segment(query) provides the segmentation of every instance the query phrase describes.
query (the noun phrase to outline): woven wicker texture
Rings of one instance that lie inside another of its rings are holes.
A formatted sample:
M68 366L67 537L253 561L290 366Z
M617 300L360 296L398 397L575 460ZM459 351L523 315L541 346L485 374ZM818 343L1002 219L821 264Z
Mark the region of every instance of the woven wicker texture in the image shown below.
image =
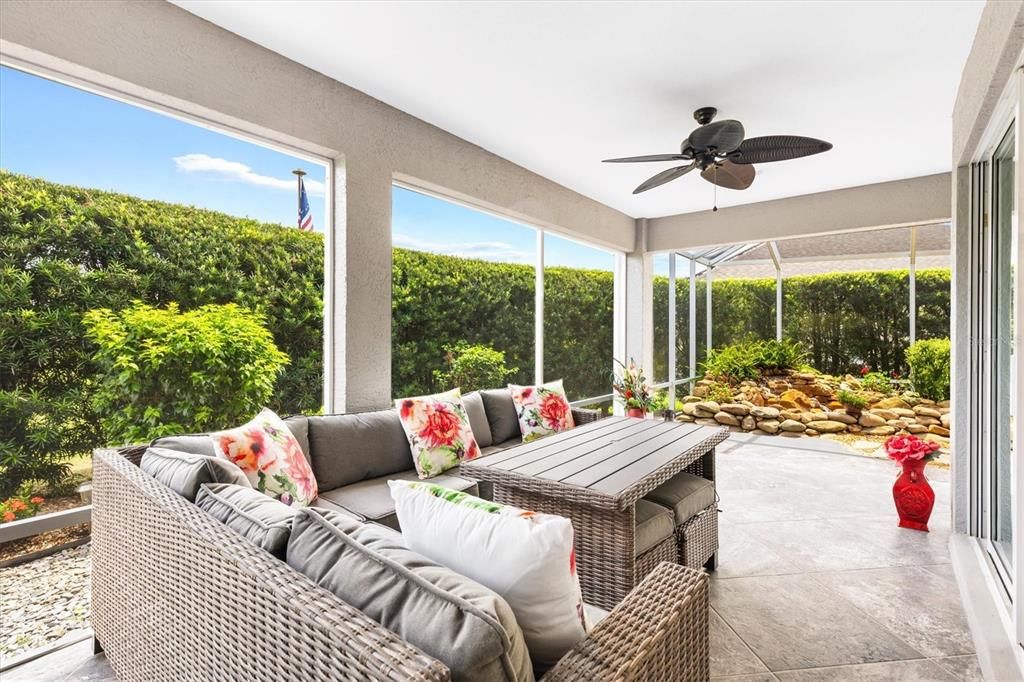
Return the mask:
M93 565L93 629L119 679L146 681L181 680L396 680L421 681L450 679L448 668L410 645L175 494L136 468L146 446L134 446L117 450L97 450L94 456ZM655 565L656 557L675 551L674 541L653 548L636 562L638 573L653 569L648 578L542 679L546 680L704 680L708 670L708 582L705 574L665 562Z
M709 581L706 573L663 562L604 620L595 627L590 636L571 651L543 678L544 682L705 682L709 677L708 597Z
M675 532L678 547L680 564L694 568L702 568L718 550L718 512L717 505L711 505L691 518L685 523L676 527Z

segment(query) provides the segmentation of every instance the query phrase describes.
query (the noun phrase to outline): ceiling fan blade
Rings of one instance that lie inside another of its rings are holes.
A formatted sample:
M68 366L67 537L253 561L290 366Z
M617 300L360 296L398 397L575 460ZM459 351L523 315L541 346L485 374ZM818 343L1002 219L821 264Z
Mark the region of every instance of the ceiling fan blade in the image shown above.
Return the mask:
M670 161L686 160L692 158L691 156L685 156L676 152L675 154L659 154L639 156L608 159L601 161L607 163L622 163L645 162Z
M756 175L755 166L735 164L726 159L710 166L703 170L701 175L705 180L722 187L735 190L742 190L748 188L752 183Z
M632 194L638 194L671 181L687 173L696 167L696 162L689 165L673 168L663 171L653 176L637 187Z
M784 135L773 135L747 139L729 156L730 160L737 164L748 164L772 162L793 159L824 152L833 148L831 143L808 137Z
M721 120L699 127L690 133L688 140L690 145L696 150L707 150L712 148L716 151L722 153L728 153L740 147L745 135L744 126L737 120Z

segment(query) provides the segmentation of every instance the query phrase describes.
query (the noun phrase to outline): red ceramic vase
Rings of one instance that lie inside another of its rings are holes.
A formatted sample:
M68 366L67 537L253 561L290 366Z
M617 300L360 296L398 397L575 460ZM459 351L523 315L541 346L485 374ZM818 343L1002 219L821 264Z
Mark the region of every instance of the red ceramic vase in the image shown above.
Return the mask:
M924 470L927 462L923 460L907 459L902 463L903 471L894 484L893 489L893 497L899 517L899 527L928 532L927 524L934 505L935 495L924 474Z
M627 416L635 418L644 418L646 413L644 409L640 408L631 408L627 408Z

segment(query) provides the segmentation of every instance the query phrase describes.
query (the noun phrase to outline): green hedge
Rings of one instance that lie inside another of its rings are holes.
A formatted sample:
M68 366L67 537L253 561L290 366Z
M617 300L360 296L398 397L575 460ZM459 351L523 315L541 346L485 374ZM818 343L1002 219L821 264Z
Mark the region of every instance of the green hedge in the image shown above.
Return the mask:
M136 299L158 307L175 301L185 311L209 304L235 303L263 316L277 346L291 362L276 384L269 406L284 413L318 411L322 397L323 236L201 209L46 182L0 171L0 478L14 469L47 478L61 474L67 456L101 444L97 416L89 409L97 370L82 324L83 313L96 308L123 309ZM534 271L530 265L502 264L394 249L392 382L394 395L420 394L438 389L433 370L444 370L445 350L461 342L486 345L504 352L507 365L518 369L511 382L532 382L534 361ZM832 373L858 368L864 362L880 369L906 371L907 313L906 272L871 272L786 278L786 335L808 347L811 365ZM607 393L612 352L613 277L610 272L554 267L545 270L545 375L566 378L571 398ZM750 337L774 338L774 280L715 280L714 325L716 346ZM918 272L918 338L949 336L949 271ZM655 279L657 378L667 377L664 358L667 339L667 279ZM679 314L680 376L686 376L686 314ZM698 357L703 359L703 284L698 285ZM688 284L678 282L679 311L686 311Z

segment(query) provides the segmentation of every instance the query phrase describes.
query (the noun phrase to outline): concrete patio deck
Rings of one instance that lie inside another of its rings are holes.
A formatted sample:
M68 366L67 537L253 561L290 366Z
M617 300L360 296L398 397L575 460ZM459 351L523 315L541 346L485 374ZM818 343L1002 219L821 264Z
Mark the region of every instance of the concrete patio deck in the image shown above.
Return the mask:
M928 475L938 496L929 534L897 528L891 497L896 468L891 462L851 455L842 445L820 439L771 437L735 434L719 448L718 471L721 540L720 567L712 579L711 679L750 682L804 680L981 680L981 675L953 576L947 546L950 532L948 472L934 468ZM102 656L91 657L90 642L83 642L4 673L3 680L113 680L112 672Z

